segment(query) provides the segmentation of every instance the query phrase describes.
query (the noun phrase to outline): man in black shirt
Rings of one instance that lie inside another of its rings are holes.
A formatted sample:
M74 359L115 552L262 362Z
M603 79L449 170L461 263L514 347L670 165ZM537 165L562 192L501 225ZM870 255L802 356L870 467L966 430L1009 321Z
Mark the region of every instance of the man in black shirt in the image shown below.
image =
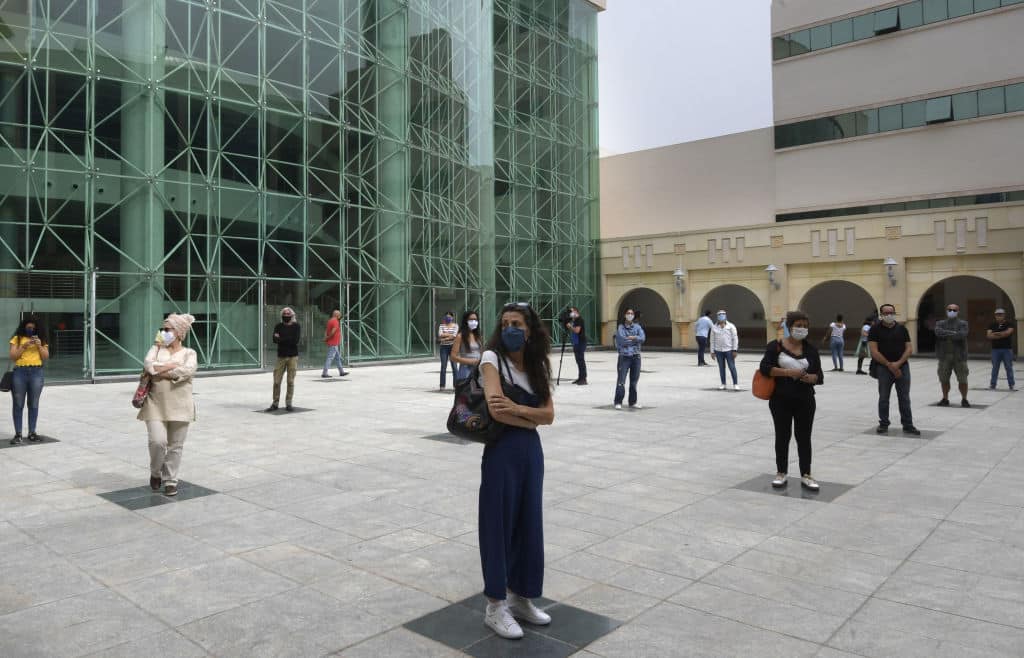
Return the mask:
M286 410L293 411L292 405L298 357L298 345L300 338L300 326L295 320L295 313L290 307L284 307L281 313L281 322L274 327L273 334L273 341L277 346L277 362L274 369L273 390L273 401L266 411L273 411L278 409L280 396L281 382L285 372L287 373Z
M566 323L566 328L570 333L570 338L572 343L574 355L578 370L578 378L571 383L578 385L587 385L587 369L585 359L585 354L587 343L584 321L577 307L570 307L570 322Z
M990 389L995 389L997 385L999 369L1001 364L1005 369L1010 391L1015 390L1015 380L1013 366L1012 336L1015 332L1015 324L1006 318L1005 309L999 308L995 310L995 322L990 325L985 336L990 340L992 349L991 354L992 368L990 382Z
M913 351L909 333L904 325L897 324L895 318L895 307L889 303L880 307L880 320L870 330L868 336L869 349L873 360L876 364L879 395L878 409L879 417L878 434L888 433L890 406L889 402L892 386L896 386L901 423L905 434L919 436L920 432L913 424L910 400L910 371L908 361Z

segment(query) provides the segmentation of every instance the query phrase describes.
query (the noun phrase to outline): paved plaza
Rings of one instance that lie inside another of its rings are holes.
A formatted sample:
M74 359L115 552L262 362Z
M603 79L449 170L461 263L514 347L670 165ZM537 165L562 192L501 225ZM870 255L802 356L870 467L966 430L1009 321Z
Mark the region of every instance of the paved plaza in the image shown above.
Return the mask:
M135 383L50 387L43 391L40 432L57 441L0 450L0 656L458 656L902 656L1022 656L1024 647L1024 393L986 390L988 365L972 361L972 409L930 407L939 397L934 360L912 360L915 422L923 437L901 435L893 396L893 432L876 436L876 388L869 377L829 372L818 396L813 472L823 485L818 496L803 494L794 479L782 495L767 486L774 469L773 432L767 405L748 393L757 356L740 355L741 392L718 391L717 368L696 368L694 354L646 353L638 411L613 411L614 353L590 353L590 386L570 386L576 367L568 357L555 398L556 424L540 430L546 455L545 512L546 557L545 602L555 621L518 643L498 640L482 624L476 522L481 447L444 434L451 394L439 394L434 363L354 367L349 378L321 380L318 371L299 372L295 413L268 414L271 374L199 378L195 386L200 415L185 444L179 500L148 494L146 433L129 403Z

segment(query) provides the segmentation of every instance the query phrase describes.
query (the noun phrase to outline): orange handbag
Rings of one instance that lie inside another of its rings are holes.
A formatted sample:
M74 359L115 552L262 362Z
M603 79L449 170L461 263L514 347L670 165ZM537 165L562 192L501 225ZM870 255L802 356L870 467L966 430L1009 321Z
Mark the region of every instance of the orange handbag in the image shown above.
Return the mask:
M775 378L763 375L759 369L754 372L751 390L755 397L764 400L769 400L774 392L775 388Z

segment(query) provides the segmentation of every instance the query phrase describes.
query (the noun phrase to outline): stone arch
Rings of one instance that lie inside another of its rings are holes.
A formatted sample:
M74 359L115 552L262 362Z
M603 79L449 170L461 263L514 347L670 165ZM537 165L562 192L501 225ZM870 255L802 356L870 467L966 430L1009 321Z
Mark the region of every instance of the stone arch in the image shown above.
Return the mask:
M844 337L847 351L854 350L859 340L860 332L864 319L876 313L877 309L877 302L869 292L861 286L849 281L836 279L818 283L806 292L800 301L798 308L809 316L812 340L823 339L830 323L834 321L838 313L842 314L847 327Z
M736 284L726 284L715 287L703 297L698 308L698 313L703 314L704 310L709 309L713 315L720 309L725 309L731 322L736 325L739 334L741 347L756 346L761 349L766 342L766 327L765 308L760 298L749 288Z
M935 348L934 323L945 317L944 311L946 304L955 303L960 306L960 318L969 321L968 351L974 354L985 353L990 350L990 343L985 337L987 328L993 320L993 311L997 308L1005 308L1008 318L1016 320L1014 304L1008 293L995 283L979 277L967 275L954 275L935 282L921 297L917 305L917 338L916 347L918 352L933 352Z
M637 316L636 320L642 325L646 335L646 346L672 348L672 325L670 309L666 300L657 292L651 288L641 287L630 290L622 297L617 307L616 320L616 326L622 319L623 314L626 308L633 308Z

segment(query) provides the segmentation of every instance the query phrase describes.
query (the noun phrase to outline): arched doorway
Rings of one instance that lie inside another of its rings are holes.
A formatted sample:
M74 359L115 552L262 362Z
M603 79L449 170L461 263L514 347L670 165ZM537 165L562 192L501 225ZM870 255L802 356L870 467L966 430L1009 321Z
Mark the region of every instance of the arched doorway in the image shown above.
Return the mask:
M848 352L856 348L864 318L876 313L875 299L863 288L851 282L840 280L832 280L815 285L801 299L798 308L809 316L812 340L822 340L827 335L829 324L834 321L838 314L843 314L847 328L844 336Z
M935 321L945 318L945 307L952 302L960 306L960 318L969 322L968 351L974 354L988 353L991 347L989 341L985 338L987 328L994 320L993 312L997 308L1005 308L1008 318L1016 319L1014 308L1008 295L999 287L986 279L965 275L949 277L931 286L922 297L917 307L917 352L935 352Z
M713 319L715 313L720 309L725 309L730 322L736 325L742 347L756 346L761 350L767 341L766 336L765 309L759 298L749 289L739 285L729 284L714 288L705 296L700 305L699 311L702 315L705 310L711 310Z
M672 327L670 311L668 305L658 293L648 288L637 288L626 294L620 302L616 318L617 323L621 322L623 314L628 307L634 309L636 316L636 321L640 323L646 334L646 346L672 348Z

